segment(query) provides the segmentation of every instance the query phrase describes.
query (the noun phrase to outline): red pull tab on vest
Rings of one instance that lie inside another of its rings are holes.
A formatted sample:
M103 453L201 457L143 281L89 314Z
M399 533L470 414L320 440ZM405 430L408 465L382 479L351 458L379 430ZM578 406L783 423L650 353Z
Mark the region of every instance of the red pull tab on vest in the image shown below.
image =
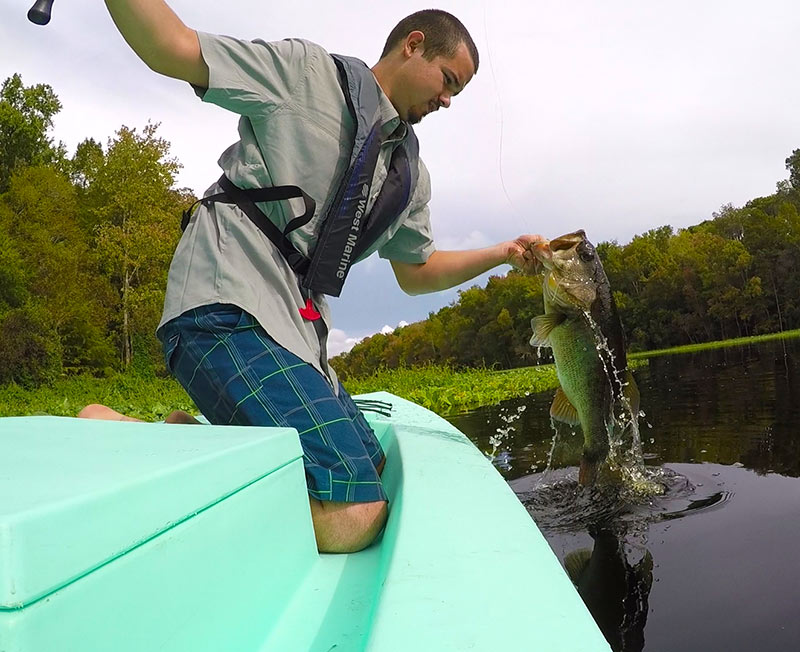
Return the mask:
M317 320L321 318L321 314L313 307L312 302L310 298L307 298L305 307L299 308L299 312L302 317L307 320L312 321Z

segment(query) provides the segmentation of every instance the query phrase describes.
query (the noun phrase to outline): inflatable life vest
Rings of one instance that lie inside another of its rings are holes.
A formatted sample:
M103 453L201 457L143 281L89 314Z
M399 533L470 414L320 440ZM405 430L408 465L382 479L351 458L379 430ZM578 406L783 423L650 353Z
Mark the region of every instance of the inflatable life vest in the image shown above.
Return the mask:
M370 211L365 214L380 149L384 141L379 111L380 89L369 67L358 59L331 54L339 73L339 79L349 111L356 125L349 166L325 215L317 242L310 259L300 253L287 237L290 232L304 225L313 217L316 205L313 199L297 186L279 186L251 189L239 189L224 174L219 181L222 192L201 199L184 212L181 229L186 229L193 207L198 203L209 204L214 202L235 203L281 252L298 277L301 289L338 297L351 266L390 226L409 204L418 180L418 141L410 125L405 123L405 134L400 143L394 147L386 179ZM282 232L255 204L292 198L303 198L306 208L304 214L291 220Z

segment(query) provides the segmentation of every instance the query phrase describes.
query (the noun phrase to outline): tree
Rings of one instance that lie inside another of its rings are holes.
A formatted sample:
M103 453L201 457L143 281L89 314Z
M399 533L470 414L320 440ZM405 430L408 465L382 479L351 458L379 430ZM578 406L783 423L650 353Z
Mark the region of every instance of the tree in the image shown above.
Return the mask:
M62 162L65 154L63 145L54 146L47 133L52 127L53 118L63 107L51 87L47 84L25 87L19 74L16 74L5 80L0 88L0 193L7 191L13 171L22 166Z
M29 323L34 330L44 333L38 325L46 321L48 331L58 342L64 368L71 370L97 370L106 368L111 362L106 335L110 311L108 286L99 274L85 234L77 222L78 207L75 189L64 176L48 167L25 167L14 173L10 180L9 189L0 199L0 243L4 239L8 246L0 256L0 278L10 283L0 293L0 313L5 302L10 309L21 310L13 324ZM21 340L14 340L21 346L29 346Z
M18 308L25 302L29 295L28 284L28 278L22 258L18 251L14 241L1 221L0 222L0 316L11 309Z
M32 387L54 381L62 372L62 353L59 339L44 310L39 306L32 304L11 310L0 317L0 341L4 342L0 349L0 384L14 382L26 387Z
M793 189L800 191L800 149L795 149L790 156L785 160L786 167L790 174L789 181Z
M79 188L84 190L95 181L104 163L104 153L101 144L90 137L78 144L76 151L70 162L70 176L74 184Z
M157 136L158 124L149 124L140 132L123 126L109 143L104 159L87 191L91 220L95 227L97 251L102 269L107 273L116 292L118 321L116 329L121 361L126 368L133 359L133 340L138 334L150 341L161 311L169 261L180 234L179 217L181 204L186 198L172 189L175 176L181 165L169 155L169 142Z

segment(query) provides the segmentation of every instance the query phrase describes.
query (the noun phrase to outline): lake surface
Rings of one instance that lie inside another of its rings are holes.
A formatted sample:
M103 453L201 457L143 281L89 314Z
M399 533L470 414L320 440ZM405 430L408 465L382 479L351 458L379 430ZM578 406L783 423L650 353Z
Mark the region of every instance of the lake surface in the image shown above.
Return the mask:
M660 470L666 494L635 500L612 491L579 488L576 468L570 465L570 437L562 435L554 456L554 471L546 468L554 447L549 412L552 392L530 396L449 419L489 455L525 505L577 585L578 590L614 650L660 652L735 652L800 650L800 360L800 339L656 358L634 372L641 394L642 417L639 424L647 467Z

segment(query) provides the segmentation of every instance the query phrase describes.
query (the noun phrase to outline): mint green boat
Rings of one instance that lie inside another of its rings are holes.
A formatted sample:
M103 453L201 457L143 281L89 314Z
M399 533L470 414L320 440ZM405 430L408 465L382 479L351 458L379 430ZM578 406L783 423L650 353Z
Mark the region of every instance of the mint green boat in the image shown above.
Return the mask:
M347 555L319 555L315 546L298 437L292 429L103 422L59 417L0 418L0 652L285 651L389 651L540 650L548 652L606 652L610 649L540 531L499 474L463 434L437 415L391 394L377 393L358 398L392 403L391 416L367 414L388 455L383 477L391 503L388 523L380 539L365 551Z

